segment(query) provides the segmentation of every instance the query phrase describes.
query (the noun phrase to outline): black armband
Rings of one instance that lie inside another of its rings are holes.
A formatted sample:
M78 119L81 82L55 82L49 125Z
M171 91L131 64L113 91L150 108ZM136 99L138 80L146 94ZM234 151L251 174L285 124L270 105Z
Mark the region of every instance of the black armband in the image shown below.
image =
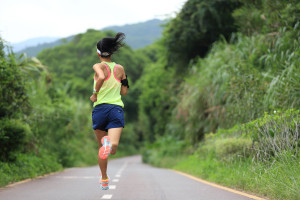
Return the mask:
M121 81L122 86L127 86L127 88L129 88L128 79L127 80L127 76L126 74L126 78L122 80Z

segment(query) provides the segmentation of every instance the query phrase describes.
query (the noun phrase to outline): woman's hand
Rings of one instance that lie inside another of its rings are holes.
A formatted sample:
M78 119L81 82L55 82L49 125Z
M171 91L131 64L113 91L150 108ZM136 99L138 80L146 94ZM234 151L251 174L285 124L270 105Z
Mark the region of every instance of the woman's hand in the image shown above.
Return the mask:
M93 94L90 98L90 99L92 102L96 102L97 100L97 94Z

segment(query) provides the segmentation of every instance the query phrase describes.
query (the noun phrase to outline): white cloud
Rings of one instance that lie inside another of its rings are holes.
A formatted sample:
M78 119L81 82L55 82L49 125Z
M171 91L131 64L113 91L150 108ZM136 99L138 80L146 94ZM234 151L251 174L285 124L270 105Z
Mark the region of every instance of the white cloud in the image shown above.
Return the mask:
M10 42L17 42L34 37L47 36L56 36L63 37L82 32L89 28L100 29L107 26L116 25L120 25L140 22L155 18L163 18L166 16L179 11L182 6L187 0L153 0L149 1L137 0L78 0L53 0L49 1L33 0L29 0L25 1L21 0L0 0L0 36Z

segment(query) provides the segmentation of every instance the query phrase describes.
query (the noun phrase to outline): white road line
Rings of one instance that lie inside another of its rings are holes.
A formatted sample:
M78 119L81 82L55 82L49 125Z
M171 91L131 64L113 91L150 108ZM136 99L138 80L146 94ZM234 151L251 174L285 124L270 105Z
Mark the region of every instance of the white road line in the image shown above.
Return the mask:
M116 177L120 178L122 176L119 174L117 174Z
M116 185L109 185L109 189L116 189Z
M116 174L121 174L128 164L128 162L125 162Z
M86 179L93 179L98 177L92 176L84 176L81 178Z
M112 197L112 195L103 195L101 199L111 199Z
M94 176L56 176L56 178L67 179L95 179L98 177Z
M113 179L112 182L119 182L119 179Z

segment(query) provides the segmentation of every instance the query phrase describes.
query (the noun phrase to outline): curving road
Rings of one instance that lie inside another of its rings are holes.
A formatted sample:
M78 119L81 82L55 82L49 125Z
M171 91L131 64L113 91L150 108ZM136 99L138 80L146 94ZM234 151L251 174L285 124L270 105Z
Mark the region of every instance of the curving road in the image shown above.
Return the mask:
M99 180L99 170L98 166L82 168L74 168L66 169L65 171L11 186L0 189L0 200L99 200L103 199L122 200L241 200L260 199L253 197L253 198L228 191L206 184L191 178L166 169L155 168L142 163L140 156L133 156L109 161L109 174L111 178L110 189L105 191L100 189Z

